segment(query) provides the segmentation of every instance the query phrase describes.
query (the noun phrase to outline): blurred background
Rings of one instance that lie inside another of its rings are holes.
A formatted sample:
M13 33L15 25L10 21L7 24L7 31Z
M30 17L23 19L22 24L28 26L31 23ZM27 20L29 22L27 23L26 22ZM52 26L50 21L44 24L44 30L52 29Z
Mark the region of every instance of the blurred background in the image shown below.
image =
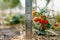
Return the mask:
M11 37L12 38L11 35L13 35L14 37L16 37L16 35L21 35L21 34L24 34L25 31L25 23L24 20L26 19L24 17L25 16L25 0L0 0L0 31L1 31L1 34L2 36L0 37L5 38L6 35L6 39L8 37L10 38ZM60 0L51 0L48 6L47 6L48 11L46 15L48 15L48 13L50 18L53 18L51 19L52 20L51 23L53 24L54 22L58 22L59 26L55 28L54 30L60 30ZM46 5L46 0L32 0L32 12L34 10L38 12L40 11L40 9L42 9ZM11 35L9 35L10 33ZM39 8L41 8L39 9ZM12 33L12 34L11 33ZM8 34L8 35L7 34ZM13 35L14 34L14 35ZM7 39L8 40L8 39ZM12 40L13 40L13 39Z

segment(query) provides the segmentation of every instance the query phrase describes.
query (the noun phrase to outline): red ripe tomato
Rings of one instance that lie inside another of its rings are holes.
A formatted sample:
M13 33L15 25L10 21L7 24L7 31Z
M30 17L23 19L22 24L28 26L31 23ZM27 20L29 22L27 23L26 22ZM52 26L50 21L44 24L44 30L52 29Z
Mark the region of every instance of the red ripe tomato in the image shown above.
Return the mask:
M39 18L39 23L40 23L44 24L44 20L41 18L40 20Z
M42 29L45 29L46 27L47 26L42 26Z
M58 25L58 23L55 23L54 26L57 27Z
M39 20L39 18L38 17L34 17L34 22L38 22Z
M45 21L45 24L48 24L49 22L47 18Z
M41 18L45 18L46 17L44 13L43 15L42 13Z

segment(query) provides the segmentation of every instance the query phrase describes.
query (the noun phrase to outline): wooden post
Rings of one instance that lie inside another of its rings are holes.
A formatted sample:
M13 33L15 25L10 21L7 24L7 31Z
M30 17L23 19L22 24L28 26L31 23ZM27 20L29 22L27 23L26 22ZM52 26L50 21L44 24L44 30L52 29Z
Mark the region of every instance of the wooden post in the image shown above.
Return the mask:
M32 0L26 0L25 3L26 4L25 9L26 7L25 14L25 19L26 31L26 40L32 40Z

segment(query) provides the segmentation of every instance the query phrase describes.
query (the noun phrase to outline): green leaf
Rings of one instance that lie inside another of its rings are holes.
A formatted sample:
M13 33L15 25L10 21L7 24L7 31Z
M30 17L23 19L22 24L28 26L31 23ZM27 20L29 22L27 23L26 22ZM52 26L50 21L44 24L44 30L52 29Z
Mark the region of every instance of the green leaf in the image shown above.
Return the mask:
M46 27L46 29L49 29L53 26L51 24L47 24Z
M38 12L39 15L47 11L47 7L43 7L45 8L41 9L39 13Z
M19 17L18 16L14 16L10 22L12 24L16 24L20 23Z
M39 37L41 35L45 35L46 33L46 31L44 30L42 30L38 32Z
M47 1L46 6L50 3L50 0L45 0Z

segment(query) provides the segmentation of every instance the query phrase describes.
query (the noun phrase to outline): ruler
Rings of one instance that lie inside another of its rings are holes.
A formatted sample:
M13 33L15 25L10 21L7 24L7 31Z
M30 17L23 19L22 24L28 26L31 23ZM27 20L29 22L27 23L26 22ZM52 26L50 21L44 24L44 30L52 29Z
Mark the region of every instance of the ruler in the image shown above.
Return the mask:
M26 31L26 39L28 40L32 40L32 0L26 0L25 3L25 19Z

